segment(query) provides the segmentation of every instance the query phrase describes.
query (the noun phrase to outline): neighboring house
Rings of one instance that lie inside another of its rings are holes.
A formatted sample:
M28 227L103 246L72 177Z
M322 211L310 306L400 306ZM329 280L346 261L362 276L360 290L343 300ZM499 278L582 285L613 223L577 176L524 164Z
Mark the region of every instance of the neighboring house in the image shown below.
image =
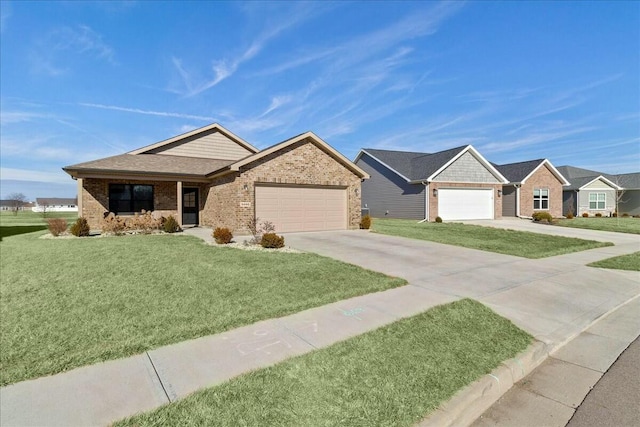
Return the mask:
M433 221L438 215L444 220L493 219L502 217L502 186L508 183L507 179L471 145L467 145L436 153L425 153L382 150L365 148L360 151L355 160L355 164L371 175L370 179L362 183L362 207L374 217L382 217L416 219Z
M258 149L219 125L214 124L120 155L68 166L63 169L77 180L79 209L93 229L98 229L106 212L127 216L145 210L164 216L173 215L181 225L199 225L227 227L236 233L248 231L248 223L254 218L274 223L277 232L329 230L359 228L361 180L369 178L368 174L311 132L304 133L263 150Z
M571 185L547 158L529 161L494 166L509 180L509 184L504 186L502 191L502 216L507 217L531 217L534 211L547 211L554 217L559 217L563 215L563 186Z
M78 212L77 199L73 198L36 198L35 206L32 207L32 211L37 212Z
M577 215L587 213L592 216L599 213L605 216L611 216L616 210L616 200L621 191L626 191L620 199L626 201L620 204L619 208L621 213L627 212L631 214L636 209L640 214L640 198L639 191L631 189L625 190L625 184L621 181L625 180L627 185L634 184L640 187L637 182L639 174L611 175L591 170L568 166L562 166L557 169L570 181L571 185L565 188L563 194L563 215L570 213Z
M615 183L624 189L620 194L618 204L618 209L621 214L627 213L630 215L636 216L640 215L640 172L632 173L616 175L614 177L614 183Z
M30 202L24 202L13 200L0 200L0 211L12 211L19 210L17 211L31 210L34 205Z

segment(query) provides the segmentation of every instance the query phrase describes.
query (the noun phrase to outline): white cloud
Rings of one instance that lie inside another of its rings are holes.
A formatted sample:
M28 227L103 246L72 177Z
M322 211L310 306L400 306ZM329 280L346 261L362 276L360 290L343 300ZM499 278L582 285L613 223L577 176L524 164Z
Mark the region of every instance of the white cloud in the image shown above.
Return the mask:
M43 182L69 184L70 176L62 171L56 172L37 170L6 168L0 168L0 179L5 180L11 180L30 181Z
M149 110L145 110L134 108L116 106L90 103L79 103L79 105L86 107L103 109L126 112L140 114L165 117L171 117L185 119L189 119L210 122L214 122L218 121L214 117L194 115L181 113L167 112Z

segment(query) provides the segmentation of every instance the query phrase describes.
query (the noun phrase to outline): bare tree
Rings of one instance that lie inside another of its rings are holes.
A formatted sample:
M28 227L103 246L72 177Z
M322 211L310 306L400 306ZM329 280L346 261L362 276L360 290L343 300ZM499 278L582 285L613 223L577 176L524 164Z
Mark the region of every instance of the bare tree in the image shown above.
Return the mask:
M616 215L619 219L621 215L621 213L619 207L620 204L628 201L628 199L623 199L624 196L626 192L626 189L622 186L620 181L621 181L619 176L615 176L615 178L614 183L621 189L615 191L615 209Z
M23 207L27 200L25 195L21 193L13 193L8 196L8 200L10 201L12 210L13 210L15 216L16 215L17 215L19 209Z

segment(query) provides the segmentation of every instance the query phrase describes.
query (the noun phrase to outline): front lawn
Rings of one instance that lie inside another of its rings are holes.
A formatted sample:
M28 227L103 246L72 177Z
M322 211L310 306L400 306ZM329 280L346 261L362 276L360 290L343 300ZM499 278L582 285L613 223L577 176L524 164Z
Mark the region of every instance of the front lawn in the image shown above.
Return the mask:
M461 389L494 369L503 361L514 357L531 343L530 336L480 303L467 299L434 308L426 312L320 350L288 360L272 367L248 373L217 386L196 393L178 402L164 406L152 412L132 417L115 425L123 426L197 425L236 426L240 425L261 426L409 426L414 425Z
M347 298L404 285L404 281L313 254L266 253L208 246L195 237L170 235L130 236L102 238L40 239L41 232L5 238L0 244L0 385L59 372L84 365L135 354L164 345L224 331L266 319L285 315Z
M554 236L535 233L456 223L432 223L428 222L420 223L414 220L384 219L373 219L373 231L380 233L423 240L481 250L535 259L559 255L612 245L612 243L608 243L558 236Z
M636 252L631 254L614 257L599 261L588 264L589 266L602 268L613 269L636 271L640 271L640 252Z
M577 217L573 219L564 219L558 220L557 225L567 227L587 229L616 232L635 234L640 234L640 218L627 217L613 218L604 217L600 218L595 217L591 218Z
M47 229L47 219L52 218L65 218L69 224L76 220L78 215L77 212L49 212L45 214L41 213L37 213L30 211L18 211L18 213L7 211L2 211L0 214L0 240L10 236L29 233L36 231Z

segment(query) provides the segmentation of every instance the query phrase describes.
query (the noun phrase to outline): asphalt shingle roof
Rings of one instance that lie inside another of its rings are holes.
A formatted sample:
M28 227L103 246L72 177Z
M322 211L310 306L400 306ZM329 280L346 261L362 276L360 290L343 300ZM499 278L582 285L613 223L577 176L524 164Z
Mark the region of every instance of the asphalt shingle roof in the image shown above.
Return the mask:
M452 159L468 146L463 146L435 153L408 152L400 151L372 149L365 148L363 150L389 166L409 179L415 181L425 179L430 176Z
M140 173L150 173L165 174L186 175L205 176L235 162L235 160L227 160L200 158L154 154L124 154L72 165L62 168L66 171L88 170L97 171Z
M544 162L544 159L538 159L534 160L515 163L501 165L493 164L505 178L506 178L512 183L517 183L521 182L543 162Z

